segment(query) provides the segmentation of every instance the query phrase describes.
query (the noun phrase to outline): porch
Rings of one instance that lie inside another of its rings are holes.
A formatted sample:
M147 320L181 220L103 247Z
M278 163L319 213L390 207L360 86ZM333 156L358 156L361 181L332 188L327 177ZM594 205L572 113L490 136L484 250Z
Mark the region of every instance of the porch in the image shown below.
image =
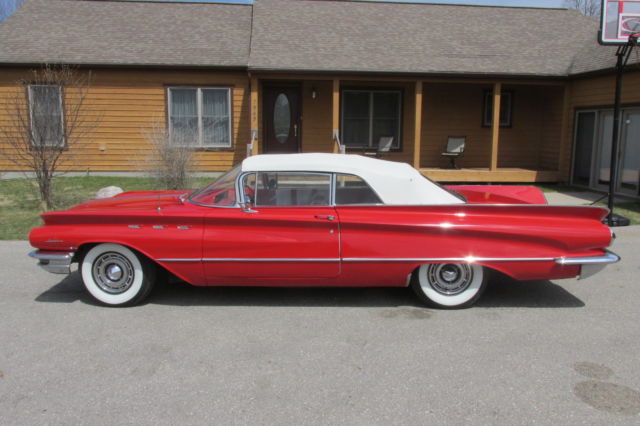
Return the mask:
M376 149L382 139L393 141L389 149L379 153L383 159L410 163L425 176L440 182L555 182L567 179L570 149L567 145L571 119L568 106L568 88L563 80L484 80L468 78L450 79L423 79L392 77L340 77L262 74L252 76L250 85L251 125L251 141L247 148L248 155L270 152L266 141L277 126L268 122L274 113L273 105L265 105L265 100L274 101L273 87L298 87L300 108L299 117L292 113L288 135L297 137L297 149L288 152L328 152L361 154ZM459 169L451 168L449 159L442 155L450 137L462 137L465 142L464 154L455 161ZM265 99L265 86L269 90Z
M534 170L530 169L505 167L492 170L489 168L472 168L454 169L432 168L420 168L419 171L425 176L437 182L478 182L485 183L500 182L543 183L558 182L560 179L558 171L548 170Z

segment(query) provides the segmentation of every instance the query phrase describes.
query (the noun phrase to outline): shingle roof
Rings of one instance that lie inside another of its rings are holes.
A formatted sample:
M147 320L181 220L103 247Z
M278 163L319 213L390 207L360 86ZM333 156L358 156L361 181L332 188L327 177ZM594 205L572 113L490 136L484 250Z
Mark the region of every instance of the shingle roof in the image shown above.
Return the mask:
M613 66L615 59L608 58L609 48L599 48L595 42L596 22L573 10L324 0L254 0L254 5L78 0L28 0L25 4L0 26L0 64L62 63L103 65L235 67L252 70L442 74L474 74L528 76L565 76Z
M569 74L574 75L604 70L609 70L615 68L616 62L616 46L603 46L596 43L591 43L587 42L577 51L572 64L569 70ZM640 64L639 51L637 47L631 53L628 64Z
M324 71L360 71L427 73L459 73L566 76L577 48L586 37L595 40L592 20L573 10L532 8L488 7L450 5L328 1L272 0L256 0L254 7L254 24L249 66L253 69L313 70Z
M29 0L0 26L0 63L50 63L142 65L185 65L202 66L247 67L251 26L251 5L240 5L94 1L53 0Z

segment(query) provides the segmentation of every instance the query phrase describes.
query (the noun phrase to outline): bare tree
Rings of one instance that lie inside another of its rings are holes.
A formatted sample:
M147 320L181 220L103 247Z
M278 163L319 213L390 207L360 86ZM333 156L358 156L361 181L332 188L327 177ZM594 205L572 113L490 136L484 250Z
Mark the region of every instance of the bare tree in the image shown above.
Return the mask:
M19 170L32 172L35 176L38 186L42 210L54 209L52 182L60 171L74 164L74 159L80 147L87 142L87 134L98 124L99 116L87 114L85 103L90 84L91 73L81 74L67 65L51 66L45 64L42 68L32 70L28 78L16 82L14 91L8 95L0 105L0 113L4 114L5 122L0 128L0 153L15 165Z
M586 16L599 17L601 12L601 0L564 0L565 7L578 10Z
M155 180L157 186L163 189L184 189L189 187L193 166L193 149L189 144L176 142L171 137L168 130L160 122L156 122L150 131L144 132L143 134L148 143L151 151L147 158L147 162L145 168Z
M0 0L0 22L4 21L5 19L25 2L25 0Z

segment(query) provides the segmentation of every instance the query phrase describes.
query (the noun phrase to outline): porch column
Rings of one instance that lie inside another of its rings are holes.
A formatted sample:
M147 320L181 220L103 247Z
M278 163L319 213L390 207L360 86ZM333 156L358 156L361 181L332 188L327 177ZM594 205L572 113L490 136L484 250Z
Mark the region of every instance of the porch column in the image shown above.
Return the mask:
M342 152L342 148L340 138L340 80L335 78L331 81L333 82L332 95L332 134L333 152L336 153Z
M501 82L494 83L493 98L492 130L491 160L490 171L496 171L498 164L499 133L500 129L500 117L501 95Z
M251 77L250 84L250 100L251 122L251 139L250 143L251 151L251 155L255 155L259 153L258 145L259 145L258 137L259 121L259 100L258 79L255 77Z
M413 164L415 169L420 169L421 149L421 136L422 114L423 86L423 81L417 81L415 85L414 101L415 103L414 132L414 147Z
M573 118L573 111L571 107L571 83L566 83L563 92L563 111L560 136L560 145L558 153L558 165L557 167L559 180L570 180L569 171L571 167L571 160L570 148L572 145L572 141L570 140L572 133L570 126Z

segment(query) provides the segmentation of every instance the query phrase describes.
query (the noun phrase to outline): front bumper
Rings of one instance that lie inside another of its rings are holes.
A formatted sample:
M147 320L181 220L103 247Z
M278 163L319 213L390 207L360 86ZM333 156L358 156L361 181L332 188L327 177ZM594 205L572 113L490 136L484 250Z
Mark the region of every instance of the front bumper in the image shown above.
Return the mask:
M608 250L605 250L605 254L598 256L579 257L571 258L560 258L556 259L556 262L562 265L580 265L580 272L579 279L583 279L591 276L602 270L606 266L609 264L616 263L621 259L618 255Z
M36 250L29 253L29 256L39 260L38 266L49 272L57 274L68 274L71 272L70 268L75 252L63 251L46 251Z

